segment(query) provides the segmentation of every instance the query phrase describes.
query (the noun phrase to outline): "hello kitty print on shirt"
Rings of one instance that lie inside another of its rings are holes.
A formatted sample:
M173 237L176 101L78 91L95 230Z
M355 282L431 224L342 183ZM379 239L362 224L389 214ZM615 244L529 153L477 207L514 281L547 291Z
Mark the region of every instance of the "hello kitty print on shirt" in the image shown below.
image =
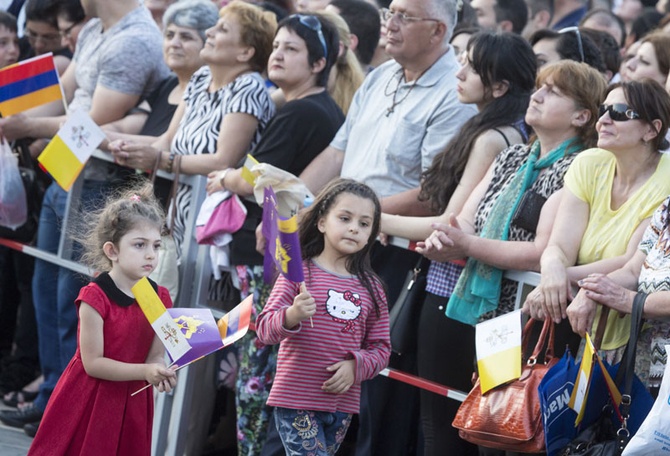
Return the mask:
M343 323L344 327L341 332L346 333L353 333L355 326L355 321L360 315L362 307L362 302L359 294L348 291L341 293L329 288L326 304L327 313L332 317L335 322Z

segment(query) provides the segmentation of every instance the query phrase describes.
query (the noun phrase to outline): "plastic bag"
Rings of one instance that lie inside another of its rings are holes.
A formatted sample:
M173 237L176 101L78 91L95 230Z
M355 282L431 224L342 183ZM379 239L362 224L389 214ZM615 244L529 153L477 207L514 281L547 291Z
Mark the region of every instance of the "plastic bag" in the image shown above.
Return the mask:
M3 140L0 143L0 225L13 229L20 227L27 221L27 200L24 185L20 173L18 165L18 158L14 156L7 142Z
M670 455L670 365L666 364L663 378L657 399L655 401L649 413L637 432L630 441L621 456L664 455ZM666 354L670 349L670 345L665 346Z
M552 367L543 378L538 388L539 399L542 412L547 456L558 456L562 450L578 434L574 423L577 415L568 405L569 401L579 369L579 363L576 362L568 349L559 362Z

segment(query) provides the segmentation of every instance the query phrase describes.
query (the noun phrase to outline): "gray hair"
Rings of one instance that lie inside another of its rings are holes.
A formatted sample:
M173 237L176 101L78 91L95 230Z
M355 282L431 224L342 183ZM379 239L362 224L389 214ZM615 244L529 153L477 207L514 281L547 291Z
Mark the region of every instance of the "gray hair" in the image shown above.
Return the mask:
M445 43L448 43L451 38L455 26L457 21L457 17L460 1L458 0L427 0L427 6L429 17L438 19L446 24L447 28L447 32L445 36Z
M181 27L196 29L204 42L206 38L205 33L207 29L212 27L217 23L219 16L219 10L211 0L181 0L174 3L168 7L163 16L163 28L166 29L171 23Z

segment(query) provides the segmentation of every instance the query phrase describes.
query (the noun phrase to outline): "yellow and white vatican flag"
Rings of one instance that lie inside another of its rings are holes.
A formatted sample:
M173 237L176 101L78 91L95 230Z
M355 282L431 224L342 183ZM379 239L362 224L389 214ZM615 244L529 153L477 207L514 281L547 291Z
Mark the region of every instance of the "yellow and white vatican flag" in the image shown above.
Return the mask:
M586 402L588 395L594 363L596 356L596 351L592 341L588 333L586 335L584 352L581 360L580 367L570 399L568 406L577 413L577 417L575 421L575 427L582 421L584 415ZM607 372L603 365L603 373Z
M241 173L241 177L252 186L254 186L258 174L253 171L252 170L254 166L259 164L258 160L255 159L251 154L247 154L245 161L243 165Z
M476 349L479 377L482 394L497 386L518 378L521 376L522 355L521 350L522 329L521 320L521 311L517 310L493 319L480 323L476 325Z
M188 342L180 327L169 313L146 277L144 277L136 284L131 289L137 301L146 317L168 352L172 360L178 360L192 348Z
M38 156L38 161L42 166L65 191L69 190L93 152L105 138L105 134L95 123L85 111L75 111L68 115L67 120L42 153Z

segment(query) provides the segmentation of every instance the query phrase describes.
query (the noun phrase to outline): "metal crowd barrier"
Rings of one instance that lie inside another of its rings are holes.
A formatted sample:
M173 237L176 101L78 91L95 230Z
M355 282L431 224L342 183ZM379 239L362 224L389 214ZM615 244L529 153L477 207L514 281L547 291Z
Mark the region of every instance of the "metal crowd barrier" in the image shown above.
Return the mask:
M192 399L199 381L192 365L180 370L178 385L172 393L157 395L153 430L152 455L183 455L185 451L189 418L192 412ZM198 245L194 238L195 220L199 208L205 196L205 177L180 175L180 182L192 187L191 208L187 222L180 267L180 286L179 295L174 305L178 307L206 307L206 295L211 272L207 248ZM72 243L66 234L73 215L72 207L80 197L83 179L80 175L68 195L65 218L58 252L54 254L40 250L35 247L10 240L0 238L0 244L34 257L83 274L92 276L95 272L71 259ZM421 388L457 401L463 401L467 393L391 368L382 370L380 375ZM509 270L505 272L505 277L518 282L516 301L516 308L520 307L526 293L539 283L539 274L533 272ZM388 238L391 244L414 251L416 243L400 238ZM111 156L101 151L96 151L92 158L112 162ZM158 170L159 177L172 180L173 175Z

